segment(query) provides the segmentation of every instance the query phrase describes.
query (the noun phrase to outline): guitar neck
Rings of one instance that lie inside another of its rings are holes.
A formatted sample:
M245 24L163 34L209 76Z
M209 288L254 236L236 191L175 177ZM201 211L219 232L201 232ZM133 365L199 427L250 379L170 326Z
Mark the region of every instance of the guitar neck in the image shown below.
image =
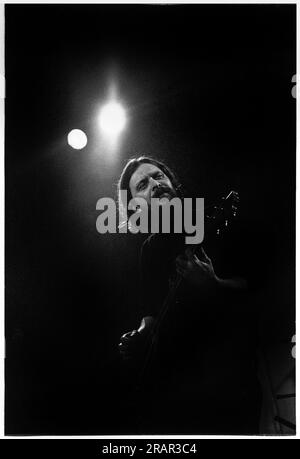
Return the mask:
M225 197L221 199L219 204L212 207L212 213L206 207L205 223L206 221L206 233L208 236L212 233L219 235L222 227L227 228L229 219L236 216L237 207L239 200L238 192L232 191ZM168 313L175 301L177 292L182 281L182 277L177 272L175 280L170 288L157 317L153 332L154 337L159 334L160 328ZM198 244L188 245L193 256L199 247L201 247L202 243Z

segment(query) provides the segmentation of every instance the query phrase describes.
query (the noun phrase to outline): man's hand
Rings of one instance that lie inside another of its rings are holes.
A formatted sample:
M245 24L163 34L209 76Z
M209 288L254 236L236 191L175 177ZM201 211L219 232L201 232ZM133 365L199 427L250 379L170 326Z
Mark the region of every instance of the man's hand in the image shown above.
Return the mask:
M123 360L126 361L132 360L138 356L140 352L141 342L140 344L141 339L140 332L139 334L138 330L133 330L122 335L120 339L119 348L120 354Z
M176 268L177 272L189 282L197 287L202 287L209 288L218 286L219 280L215 273L213 265L211 259L207 255L201 246L201 253L203 260L201 260L194 254L193 254L191 249L187 248L184 255L179 255L176 259Z
M120 339L119 347L120 355L124 361L129 361L136 360L142 356L145 350L146 342L154 324L154 318L151 316L145 316L142 320L138 330L133 330L122 335Z
M216 288L221 289L237 291L243 291L247 290L248 286L246 279L239 277L228 279L219 278L215 273L211 259L207 255L201 246L201 255L204 260L200 260L196 255L192 253L191 249L187 248L184 255L179 255L176 259L176 271L189 282L199 288L212 289Z

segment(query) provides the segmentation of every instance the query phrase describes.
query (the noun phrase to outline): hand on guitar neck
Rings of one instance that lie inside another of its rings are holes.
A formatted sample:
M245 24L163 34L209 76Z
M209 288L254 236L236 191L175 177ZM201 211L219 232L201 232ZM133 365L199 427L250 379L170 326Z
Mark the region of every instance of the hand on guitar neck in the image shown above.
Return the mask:
M176 259L176 270L180 276L187 280L186 281L194 286L201 292L209 290L223 289L223 288L227 289L240 290L246 289L247 285L246 281L242 278L226 279L222 279L216 275L212 261L207 255L201 246L200 251L199 258L191 247L188 247L183 255L179 255Z
M200 255L201 259L198 257L191 247L188 247L183 254L179 255L176 259L176 269L179 274L191 284L198 288L214 288L217 286L219 279L215 273L213 265L211 259L207 255L202 247L200 249Z

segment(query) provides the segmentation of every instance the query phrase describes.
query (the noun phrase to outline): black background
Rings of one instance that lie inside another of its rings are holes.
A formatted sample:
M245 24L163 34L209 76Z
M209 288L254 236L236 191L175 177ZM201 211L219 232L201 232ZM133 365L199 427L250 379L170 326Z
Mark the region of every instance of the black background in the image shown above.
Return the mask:
M137 262L141 237L132 235L99 235L96 230L96 202L102 196L115 196L115 185L126 160L134 154L149 154L165 160L176 170L186 187L211 202L231 189L237 189L241 196L241 211L247 224L262 236L252 257L264 268L269 287L261 307L261 341L289 341L294 331L294 203L295 181L295 100L291 94L296 66L295 59L296 7L291 5L191 5L187 6L79 5L6 5L6 120L5 124L6 182L6 434L32 434L127 433L127 414L122 411L124 397L117 346L120 335L136 325L139 303ZM99 108L106 98L112 74L128 113L129 123L115 157L112 161L101 147L95 121ZM74 128L84 129L89 141L85 150L73 150L67 143L67 133Z

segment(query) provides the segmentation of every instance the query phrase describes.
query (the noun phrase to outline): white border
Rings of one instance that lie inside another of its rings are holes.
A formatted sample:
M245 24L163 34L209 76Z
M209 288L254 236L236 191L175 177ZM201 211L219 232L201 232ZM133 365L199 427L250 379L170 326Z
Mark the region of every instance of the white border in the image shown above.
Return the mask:
M300 438L299 417L299 398L298 394L299 382L299 369L296 364L296 423L298 430L297 436L270 436L266 435L256 436L230 436L226 435L222 436L215 435L159 436L130 436L128 435L116 436L14 436L4 437L4 357L5 351L4 328L4 98L1 97L1 81L0 83L0 152L1 156L0 167L0 232L1 245L0 270L1 283L0 300L0 437L8 440L13 439L99 439L107 440L111 442L115 439L186 439L282 439L296 439ZM267 0L260 2L251 0L235 2L223 0L217 2L199 1L192 1L190 0L186 3L182 1L147 1L110 1L108 2L90 1L86 3L77 1L73 2L69 1L57 1L45 2L49 4L57 4L61 3L70 4L129 4L187 4L264 4L297 4L297 65L299 61L299 31L300 15L299 0L295 1L277 1ZM41 1L6 1L0 0L0 75L4 75L4 4L41 4ZM298 241L300 220L299 213L299 194L297 188L296 199L296 236ZM299 105L297 102L297 140L300 126L299 121ZM300 250L298 244L296 244L296 266L298 267ZM300 285L300 276L298 270L296 270L296 285ZM297 290L296 293L296 316L297 314L299 300ZM297 154L297 178L299 178L300 168ZM297 84L297 99L299 95L299 89ZM296 322L296 336L298 327ZM297 153L299 144L297 141Z
M5 91L5 81L4 74L5 76L4 57L4 5L0 3L0 159L0 236L0 245L1 249L0 264L0 287L1 285L0 294L0 436L4 431L4 364L5 358L4 317L4 113Z
M14 1L10 0L4 2L1 0L0 3L7 4L80 4L84 5L93 4L153 4L163 5L182 4L186 5L191 4L205 4L209 5L214 4L230 4L234 5L245 4L245 5L250 4L296 4L299 0L295 1L283 0L275 0L277 1L269 0L261 1L249 0L251 1L244 0L237 2L225 0L217 1L212 1L206 0L200 1L190 0L186 2L177 0L173 1L146 0L118 1L110 0L112 1L102 1L94 0L86 2L80 1L69 1L71 0L63 1L59 0L42 2L43 1L26 1L18 0Z

